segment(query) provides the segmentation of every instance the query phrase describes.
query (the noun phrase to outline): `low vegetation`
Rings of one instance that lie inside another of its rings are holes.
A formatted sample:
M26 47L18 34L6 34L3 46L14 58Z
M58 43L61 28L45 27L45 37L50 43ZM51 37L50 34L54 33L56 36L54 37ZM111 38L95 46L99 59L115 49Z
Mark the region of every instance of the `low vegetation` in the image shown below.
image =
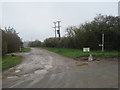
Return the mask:
M32 49L28 48L23 48L22 47L21 52L28 52Z
M118 52L116 51L103 51L105 52L97 51L83 52L83 51L78 49L74 49L60 48L56 48L44 47L44 49L46 49L50 51L54 52L58 54L72 58L75 58L83 56L89 56L91 54L95 56L108 57L113 57L118 56Z
M4 70L12 67L18 64L22 61L22 56L18 56L14 55L16 56L7 55L5 56L3 56L2 59L2 70Z

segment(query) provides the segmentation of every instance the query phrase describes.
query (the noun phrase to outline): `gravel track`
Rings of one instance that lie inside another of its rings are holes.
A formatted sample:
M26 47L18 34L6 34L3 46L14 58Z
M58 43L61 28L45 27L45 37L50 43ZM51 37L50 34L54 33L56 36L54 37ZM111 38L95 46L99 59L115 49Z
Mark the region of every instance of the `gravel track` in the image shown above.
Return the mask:
M2 87L5 88L118 88L118 65L117 58L114 59L116 60L111 60L109 59L97 61L89 62L81 60L77 61L63 56L61 56L52 52L50 52L46 50L38 48L32 48L30 53L17 53L17 55L21 55L24 57L22 63L18 65L3 72L3 82ZM77 66L77 64L81 64L84 63L88 63L85 65L81 66Z

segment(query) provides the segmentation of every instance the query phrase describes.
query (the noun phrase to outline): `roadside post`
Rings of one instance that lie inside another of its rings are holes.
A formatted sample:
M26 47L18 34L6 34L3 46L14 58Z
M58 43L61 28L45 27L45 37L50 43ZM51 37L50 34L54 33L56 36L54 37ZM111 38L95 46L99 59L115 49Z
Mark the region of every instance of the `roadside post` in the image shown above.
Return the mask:
M93 57L91 53L88 58L88 61L93 61Z
M102 52L104 52L104 34L102 34Z
M104 34L102 34L102 44L98 44L101 48L102 46L102 52L104 52Z

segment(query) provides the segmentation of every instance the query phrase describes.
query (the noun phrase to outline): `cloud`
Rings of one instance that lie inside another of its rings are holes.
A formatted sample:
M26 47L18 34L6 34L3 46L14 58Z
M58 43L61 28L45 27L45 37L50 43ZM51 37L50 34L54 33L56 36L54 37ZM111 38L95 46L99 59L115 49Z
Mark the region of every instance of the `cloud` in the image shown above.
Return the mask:
M81 3L83 2L71 3L66 2L58 3L47 2L45 3L33 3L35 2L29 3L11 3L7 2L2 4L2 27L9 26L13 27L21 34L19 34L23 39L24 40L31 40L31 37L33 40L38 39L43 41L46 38L50 37L54 37L54 29L52 28L53 26L53 22L59 20L61 21L61 31L62 37L65 33L65 29L67 26L74 25L79 25L87 21L93 20L93 19L96 15L97 14L101 13L102 14L113 15L117 15L117 2L111 3L112 2L98 3L97 2L91 3Z

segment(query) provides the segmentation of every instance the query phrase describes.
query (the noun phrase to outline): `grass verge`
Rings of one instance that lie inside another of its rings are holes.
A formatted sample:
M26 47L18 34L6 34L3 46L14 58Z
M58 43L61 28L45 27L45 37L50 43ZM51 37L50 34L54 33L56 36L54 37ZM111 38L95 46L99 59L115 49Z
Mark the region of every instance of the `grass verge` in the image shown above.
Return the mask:
M2 60L0 56L0 73L2 70Z
M116 51L103 51L105 52L97 51L83 52L82 50L76 49L60 48L54 48L44 47L44 49L46 49L50 51L54 52L58 54L72 58L76 58L82 56L89 56L87 55L91 54L95 56L108 57L113 57L118 56L118 52Z
M21 52L28 52L32 49L28 48L23 48L22 47Z
M22 61L22 56L17 56L5 55L7 56L3 56L2 59L2 70L4 70L12 67L18 64Z

